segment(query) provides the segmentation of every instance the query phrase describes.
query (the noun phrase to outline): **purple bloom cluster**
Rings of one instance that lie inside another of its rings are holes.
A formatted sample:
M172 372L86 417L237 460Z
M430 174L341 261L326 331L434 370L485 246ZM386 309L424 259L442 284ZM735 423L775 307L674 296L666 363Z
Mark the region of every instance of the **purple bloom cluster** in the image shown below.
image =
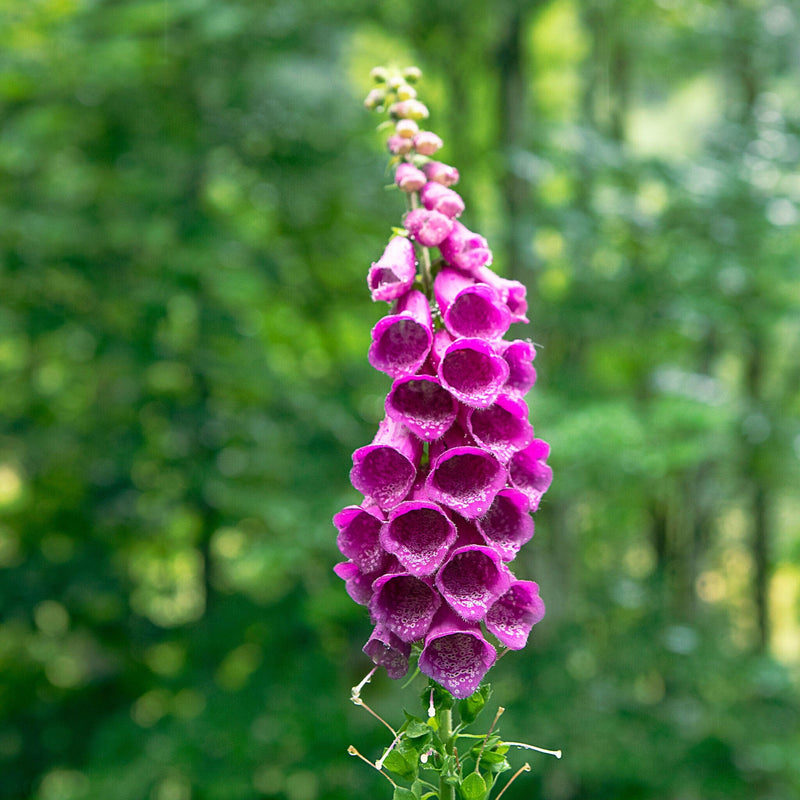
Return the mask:
M463 199L450 187L458 181L458 170L430 158L442 144L434 133L419 130L415 121L428 115L417 100L406 108L392 108L397 127L387 143L398 161L394 181L410 198L404 233L393 238L367 275L373 300L393 302L392 310L373 327L369 362L394 380L385 402L385 416L372 443L354 452L351 483L365 497L361 505L348 506L334 516L338 546L347 560L334 567L353 600L368 607L375 628L363 651L395 679L406 673L412 644L420 644L419 669L457 697L465 698L475 691L498 655L490 638L511 649L521 649L545 610L535 582L516 579L508 565L534 534L533 513L551 482L547 443L535 438L523 397L535 382L534 349L530 341L504 339L512 322L528 322L524 285L498 276L489 267L492 256L486 240L456 220L464 210ZM418 250L430 264L429 247L440 250L431 272L417 276Z

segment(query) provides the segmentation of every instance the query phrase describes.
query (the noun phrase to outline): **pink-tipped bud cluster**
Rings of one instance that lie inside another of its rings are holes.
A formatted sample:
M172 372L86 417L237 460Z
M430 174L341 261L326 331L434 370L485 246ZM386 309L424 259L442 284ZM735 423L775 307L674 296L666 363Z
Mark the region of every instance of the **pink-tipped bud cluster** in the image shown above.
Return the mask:
M497 657L496 644L520 650L545 610L535 582L517 579L509 567L520 548L534 536L532 515L551 482L547 443L535 437L523 397L535 382L534 349L530 341L504 339L512 322L527 322L524 285L498 276L488 266L493 258L485 239L455 220L465 208L460 196L449 187L459 178L456 169L429 159L420 166L403 160L396 169L396 184L421 202L404 219L407 235L392 238L382 257L370 267L368 282L374 300L394 301L392 309L373 327L369 363L394 379L385 401L385 417L372 443L354 451L351 481L364 498L361 505L347 507L334 516L339 548L347 560L334 568L353 600L368 607L375 628L363 651L395 679L406 672L412 644L420 644L419 669L460 699L474 692ZM397 132L391 136L409 142L418 155L430 155L442 144L434 134L416 133L413 138ZM417 265L431 263L427 252L416 256L415 247L440 249L436 275L417 275ZM389 110L401 122L408 103L418 100L410 96L394 101Z

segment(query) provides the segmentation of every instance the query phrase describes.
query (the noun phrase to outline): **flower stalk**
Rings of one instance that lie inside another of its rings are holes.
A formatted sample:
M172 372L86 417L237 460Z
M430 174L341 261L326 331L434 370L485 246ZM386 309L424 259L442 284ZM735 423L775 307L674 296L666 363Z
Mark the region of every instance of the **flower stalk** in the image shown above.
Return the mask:
M535 437L524 395L536 383L535 348L529 339L506 339L513 323L528 323L525 285L494 273L489 243L459 220L466 206L453 187L461 176L456 168L433 159L444 144L438 135L422 127L430 114L414 87L422 75L415 66L396 73L382 67L372 71L375 85L364 102L367 108L388 114L388 147L396 188L405 195L406 213L380 258L369 267L367 282L373 301L392 304L370 333L369 363L393 380L385 401L386 414L372 442L354 451L351 482L364 498L360 505L347 506L334 516L338 546L346 560L334 568L352 599L368 608L374 629L363 650L377 668L384 667L391 678L402 678L412 665L429 680L420 697L424 716L406 713L406 722L395 730L363 701L361 693L375 669L353 688L351 699L392 731L392 742L373 763L350 748L388 778L387 771L410 784L406 789L390 777L396 800L488 800L499 775L512 767L505 758L510 746L495 730L502 706L485 736L465 732L484 708L492 690L483 680L500 655L523 648L545 610L536 582L517 578L509 567L520 548L534 536L532 516L552 480L547 443ZM423 779L424 771L434 771L435 782Z

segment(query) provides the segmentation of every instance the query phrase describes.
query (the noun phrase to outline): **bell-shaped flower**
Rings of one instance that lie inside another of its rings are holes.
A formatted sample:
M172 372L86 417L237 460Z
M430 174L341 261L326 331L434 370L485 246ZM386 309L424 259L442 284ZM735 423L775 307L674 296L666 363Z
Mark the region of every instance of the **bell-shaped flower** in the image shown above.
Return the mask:
M446 349L438 366L438 374L442 384L459 400L466 405L479 408L488 407L496 400L509 375L509 366L502 356L498 355L486 340L475 338L459 338L451 343Z
M477 283L471 278L452 268L444 268L437 275L434 282L434 293L446 327L453 336L474 338L497 339L505 334L511 323L511 315L507 307L493 288L484 283Z
M467 229L464 225L456 221L448 235L439 244L441 255L448 264L465 272L473 274L480 268L490 263L492 259L492 254L484 237Z
M439 212L450 218L455 218L461 215L465 209L464 201L458 193L435 181L430 181L423 186L420 192L420 198L425 208Z
M372 585L373 594L369 604L370 613L374 621L396 634L403 642L413 642L423 637L428 630L434 615L441 604L441 598L432 586L424 580L408 573L390 573L378 577Z
M479 625L466 622L445 605L435 618L425 639L425 643L418 662L419 670L442 686L456 698L464 699L477 690L483 678L496 660L496 650L485 640Z
M499 490L505 485L507 478L506 470L495 457L481 448L469 446L462 446L444 450L432 461L431 468L426 480L425 488L428 498L454 510L468 519L479 517L486 513Z
M485 408L467 408L465 415L466 428L478 444L493 453L502 463L506 463L514 453L527 447L534 438L533 428L528 420L528 409L524 401L501 395L493 404Z
M485 619L486 628L505 645L511 649L518 650L525 646L532 627L544 617L545 607L538 593L538 585L532 581L514 581L510 587L490 608Z
M429 161L423 165L422 170L430 181L434 181L448 187L458 182L459 178L459 171L454 167L438 161Z
M545 462L550 449L547 443L539 439L534 439L528 447L514 454L508 465L508 474L511 485L525 493L530 502L532 512L537 510L541 498L551 484L552 478L552 470Z
M453 550L435 578L436 585L444 599L462 618L470 622L480 622L485 616L491 606L509 587L510 579L508 571L497 552L489 546L470 545Z
M423 246L428 247L437 247L450 233L455 223L452 219L437 211L433 211L422 208L418 208L407 213L404 219L404 226L413 239Z
M456 539L457 532L454 524L436 503L423 500L412 500L401 503L389 512L387 522L381 526L380 541L384 549L395 556L400 563L410 574L420 577L432 575L439 567Z
M376 579L387 572L399 571L401 567L394 557L387 554L387 560L380 570L369 572L364 572L359 569L358 565L351 561L342 562L334 566L334 573L345 582L345 588L349 596L358 604L368 606L373 594L373 584Z
M385 409L388 416L402 423L417 436L424 441L432 441L439 438L451 427L457 416L458 410L458 402L441 384L437 378L431 375L417 374L395 380L385 402Z
M401 162L397 167L395 173L395 182L400 189L406 192L416 192L421 190L426 183L427 179L425 175L421 170L409 163L405 162Z
M512 322L529 323L526 315L528 307L526 296L526 287L521 282L500 277L494 271L487 267L482 267L474 273L477 279L491 286L496 290L502 301L509 310Z
M400 297L408 291L413 284L416 273L416 266L414 246L410 240L403 236L395 236L387 245L382 256L377 262L373 262L369 270L367 280L373 301L391 301Z
M534 522L530 514L530 502L523 492L513 489L502 489L496 496L485 515L474 521L487 543L493 546L505 563L513 560L521 547L534 536Z
M422 450L422 443L405 426L387 417L381 423L372 444L358 449L353 453L353 467L350 473L351 484L370 501L382 509L390 509L403 500L410 490L415 480Z
M384 519L379 509L375 507L365 508L358 506L348 506L334 516L333 521L338 531L337 544L343 555L355 563L362 572L369 573L381 569L386 559L386 551L381 547L379 538Z
M394 313L379 320L372 330L372 342L368 355L370 363L373 367L395 378L413 375L422 365L430 352L433 336L431 312L425 295L416 289L408 292L398 300Z
M503 394L512 395L520 398L526 394L536 382L536 371L532 363L537 352L531 341L519 340L508 342L502 341L496 343L497 352L501 354L509 369L508 379L502 389Z
M385 666L389 678L398 679L404 676L408 669L411 645L401 640L393 633L380 625L376 625L369 639L362 649L365 654L369 656L376 666Z

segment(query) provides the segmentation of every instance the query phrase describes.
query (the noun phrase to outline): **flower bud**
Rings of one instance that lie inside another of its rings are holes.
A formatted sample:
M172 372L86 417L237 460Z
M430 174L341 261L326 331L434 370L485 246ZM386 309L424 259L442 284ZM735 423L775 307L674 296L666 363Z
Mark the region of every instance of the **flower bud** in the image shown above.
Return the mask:
M440 137L431 131L420 131L414 138L414 146L418 154L426 156L431 156L444 145Z
M380 88L373 88L368 94L364 101L364 105L367 109L374 110L383 104L386 94L384 89Z
M421 199L424 206L430 210L435 210L451 218L459 217L463 212L465 207L463 199L454 190L450 189L435 181L429 181L425 185L421 193Z
M409 163L404 162L398 165L395 174L395 182L402 191L409 192L415 192L420 190L426 183L426 178L423 172Z
M374 82L379 83L385 83L388 78L388 70L384 67L379 66L372 69L370 73L370 76Z
M422 168L429 180L434 181L448 187L458 182L459 178L459 173L456 168L438 161L432 161L425 164Z
M426 106L416 99L409 99L393 103L389 108L389 113L394 117L400 119L406 118L415 120L424 119L429 116L429 112Z
M404 82L403 78L397 75L394 75L388 79L388 85L391 90L396 90L405 83Z
M404 101L414 99L416 98L417 94L416 90L412 87L406 84L403 84L397 88L397 96L400 101Z
M396 125L396 134L402 137L412 139L419 131L417 123L410 119L400 119Z
M442 241L446 239L453 227L453 220L438 212L424 209L414 209L405 216L404 224L410 235L423 246L428 247L439 246Z
M387 147L391 153L399 155L405 155L411 151L413 144L412 139L406 138L394 133L387 141Z
M414 83L421 79L422 75L421 70L415 66L411 66L404 69L402 74L404 79L410 83Z

